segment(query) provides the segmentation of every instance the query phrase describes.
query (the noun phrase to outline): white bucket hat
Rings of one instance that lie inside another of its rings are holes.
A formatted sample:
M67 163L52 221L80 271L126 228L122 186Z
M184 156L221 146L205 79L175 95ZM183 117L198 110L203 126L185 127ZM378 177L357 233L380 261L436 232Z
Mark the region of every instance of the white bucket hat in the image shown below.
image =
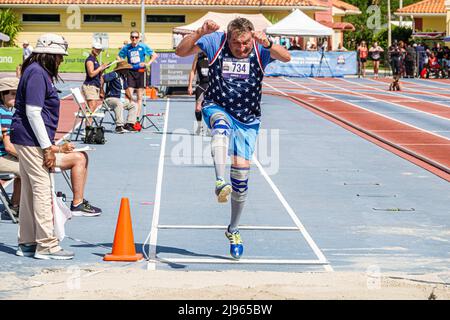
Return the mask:
M103 48L102 44L98 42L94 42L92 45L92 48L100 50L103 50Z
M0 78L0 92L2 92L12 90L17 90L17 89L19 83L19 79L14 77L7 77L3 78Z
M67 48L68 48L68 44L64 37L50 33L46 33L48 34L41 35L37 42L36 47L33 51L35 53L44 53L55 54L68 55Z

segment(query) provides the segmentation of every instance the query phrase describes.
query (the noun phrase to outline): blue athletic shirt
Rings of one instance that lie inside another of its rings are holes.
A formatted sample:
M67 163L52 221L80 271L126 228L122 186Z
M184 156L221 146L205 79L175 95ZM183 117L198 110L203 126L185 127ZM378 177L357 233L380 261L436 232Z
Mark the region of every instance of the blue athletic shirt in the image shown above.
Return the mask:
M0 104L0 126L2 133L0 134L3 134L4 129L8 135L10 134L10 130L12 119L13 114L12 113L9 109L4 106ZM5 148L5 146L2 139L0 142L0 157L6 156L8 153Z
M140 42L134 48L131 43L126 45L119 51L119 56L123 59L127 58L128 63L132 65L134 70L136 71L143 68L139 66L140 63L145 62L145 56L152 56L154 51L150 47L145 44Z
M226 34L222 32L214 32L214 33L206 35L199 39L196 44L208 56L209 64L209 85L205 95L203 106L206 107L213 104L224 108L228 113L241 122L249 124L254 123L259 123L261 114L260 104L262 89L262 82L264 75L264 70L267 65L274 60L270 56L270 50L265 48L261 45L254 42L253 48L248 58L244 59L238 59L233 56L229 48Z
M85 80L83 84L85 85L89 85L94 86L100 88L101 84L100 78L101 74L102 73L100 73L93 77L90 77L88 74L87 67L87 63L88 61L92 61L94 65L94 71L100 67L100 65L96 58L96 57L91 54L85 61L85 68L86 76Z
M26 104L43 108L41 114L50 140L53 144L59 118L60 102L57 91L52 82L49 74L36 61L27 67L20 80L17 90L15 105L16 110L13 116L11 128L11 142L15 144L27 146L40 146L28 120L26 113Z

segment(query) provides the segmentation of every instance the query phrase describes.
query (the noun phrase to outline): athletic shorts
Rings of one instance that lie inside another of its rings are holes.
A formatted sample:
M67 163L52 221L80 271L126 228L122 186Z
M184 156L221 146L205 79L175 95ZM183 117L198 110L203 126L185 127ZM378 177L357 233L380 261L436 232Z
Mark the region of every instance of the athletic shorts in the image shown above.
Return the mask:
M145 80L146 72L140 72L133 70L129 70L127 78L127 81L128 87L137 89L138 88L145 88Z
M367 60L367 58L360 58L360 62L363 63L365 63Z
M260 123L245 124L237 120L227 113L222 107L215 105L209 105L202 108L202 114L205 122L210 130L212 126L210 122L211 117L216 113L223 113L231 128L231 132L229 142L229 147L228 156L238 156L250 161L254 152L259 130Z
M203 102L204 98L204 95L208 87L208 83L201 83L197 85L195 91L196 102L199 103L199 102Z

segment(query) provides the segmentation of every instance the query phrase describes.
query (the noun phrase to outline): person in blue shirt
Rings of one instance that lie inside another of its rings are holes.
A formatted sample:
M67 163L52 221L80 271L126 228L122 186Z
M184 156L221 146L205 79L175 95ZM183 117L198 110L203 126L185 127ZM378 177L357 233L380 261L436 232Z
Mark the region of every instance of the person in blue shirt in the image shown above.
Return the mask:
M219 202L227 202L231 193L231 216L230 223L225 233L230 243L230 253L233 258L238 259L243 255L243 244L238 227L239 222L247 196L250 164L258 134L260 123L261 110L260 105L265 66L275 59L285 62L290 61L290 53L283 47L273 43L262 31L256 31L251 21L244 18L236 18L228 24L226 33L218 31L221 27L212 20L206 20L200 28L183 39L176 50L176 54L182 57L196 54L202 51L207 55L209 62L209 81L202 107L203 118L211 132L211 149L216 175L215 193ZM225 181L225 165L228 153L231 157L232 163L230 171L231 185Z
M19 163L17 156L17 152L10 140L10 129L13 115L12 110L14 106L17 89L19 82L18 78L2 78L0 81L0 123L2 138L0 141L0 173L13 173L16 177L14 181L13 192L11 200L13 204L11 208L16 218L18 217L20 199L21 185ZM5 214L2 214L2 219L10 219L9 215Z
M118 55L117 60L127 59L127 62L133 67L128 73L127 79L128 87L128 92L130 96L133 96L134 91L136 90L137 96L137 116L138 114L137 122L139 122L139 117L141 113L143 95L145 87L149 85L146 82L146 72L147 68L158 56L149 46L139 41L140 39L140 34L136 31L132 31L130 34L131 43L123 46ZM150 57L150 61L146 62L146 57Z

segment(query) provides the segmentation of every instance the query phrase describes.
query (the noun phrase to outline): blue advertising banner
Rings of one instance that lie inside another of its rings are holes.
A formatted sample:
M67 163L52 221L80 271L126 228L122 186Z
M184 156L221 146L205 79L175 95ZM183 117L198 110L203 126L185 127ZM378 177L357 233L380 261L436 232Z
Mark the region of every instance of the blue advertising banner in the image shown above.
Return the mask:
M151 85L154 86L179 87L188 87L189 74L191 70L193 61L194 59L194 55L186 57L179 57L174 53L162 52L158 53L158 57L151 65Z
M347 75L357 74L357 60L355 51L339 52L324 52L316 51L290 51L291 55L291 61L288 63L283 63L279 61L275 61L271 63L265 68L265 76L280 76L303 77L340 77Z

